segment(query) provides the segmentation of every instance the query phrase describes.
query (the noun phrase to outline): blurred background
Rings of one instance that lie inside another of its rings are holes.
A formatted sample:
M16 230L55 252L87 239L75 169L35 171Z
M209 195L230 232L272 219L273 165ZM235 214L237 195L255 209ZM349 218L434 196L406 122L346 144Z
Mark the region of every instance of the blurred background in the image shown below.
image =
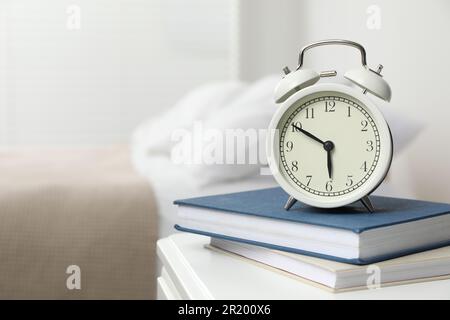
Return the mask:
M312 41L327 38L346 38L362 43L368 51L368 62L373 68L380 62L386 67L382 72L393 88L393 99L390 107L406 118L424 124L424 130L395 163L392 171L402 184L413 183L414 192L427 199L448 200L450 177L447 173L449 153L446 147L449 134L447 96L450 42L444 35L450 28L450 5L446 0L426 1L335 1L205 0L95 0L66 1L62 0L0 0L0 142L2 146L37 145L72 146L129 143L131 134L138 124L171 108L183 95L200 85L214 81L233 80L253 81L269 74L279 74L284 65L295 66L299 48ZM358 64L357 52L347 48L332 48L308 54L306 63L325 67L336 66L345 70L346 65Z

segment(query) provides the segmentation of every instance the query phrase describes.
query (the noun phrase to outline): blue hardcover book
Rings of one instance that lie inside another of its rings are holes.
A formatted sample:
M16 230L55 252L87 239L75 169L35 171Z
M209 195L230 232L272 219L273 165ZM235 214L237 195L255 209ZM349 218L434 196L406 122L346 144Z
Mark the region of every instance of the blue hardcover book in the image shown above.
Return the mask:
M213 237L242 242L274 249L318 257L343 262L363 265L443 246L450 245L450 204L387 197L371 196L376 212L370 214L359 203L336 209L319 209L298 203L288 211L284 210L283 206L288 196L280 187L251 191L179 200L173 202L178 205L178 224L174 225L177 230L206 235Z

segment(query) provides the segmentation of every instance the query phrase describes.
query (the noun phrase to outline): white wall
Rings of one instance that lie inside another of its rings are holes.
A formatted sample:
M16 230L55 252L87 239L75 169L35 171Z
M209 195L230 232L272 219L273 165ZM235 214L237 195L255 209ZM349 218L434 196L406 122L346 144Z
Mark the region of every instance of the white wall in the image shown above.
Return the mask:
M414 196L434 200L450 201L450 121L450 103L448 98L450 66L450 2L445 0L426 1L350 0L330 1L324 0L282 1L282 7L277 2L265 0L249 0L245 2L246 18L241 18L241 22L250 33L241 33L241 49L245 48L247 60L242 62L247 68L243 69L242 78L253 79L267 73L278 72L287 64L295 68L299 48L312 41L329 38L344 38L353 40L364 44L368 52L368 64L374 68L379 62L386 66L382 73L391 85L393 92L392 102L382 108L392 108L399 114L405 116L405 121L412 121L424 124L422 132L402 154L394 159L389 182L394 188L394 194L405 196ZM340 70L344 70L359 63L357 52L349 48L338 49L328 48L307 52L306 63L310 66L326 69L336 66ZM381 10L381 29L369 29L366 24L369 17L367 10L370 5L377 5ZM270 30L262 32L264 25L270 26Z
M183 94L197 85L210 81L230 78L230 47L231 1L227 0L62 0L0 0L0 145L18 145L41 144L66 145L71 144L84 145L118 143L127 142L132 129L141 121L168 108ZM72 4L81 9L80 30L73 26L74 11L66 12Z

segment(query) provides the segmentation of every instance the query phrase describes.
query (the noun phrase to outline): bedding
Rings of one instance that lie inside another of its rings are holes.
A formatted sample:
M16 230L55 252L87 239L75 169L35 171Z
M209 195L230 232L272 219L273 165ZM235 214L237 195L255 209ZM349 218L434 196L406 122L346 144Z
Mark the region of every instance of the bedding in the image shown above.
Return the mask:
M157 217L155 200L150 185L135 173L130 163L128 147L123 146L106 148L93 148L51 149L47 148L3 149L0 154L0 299L150 299L155 297L155 245L157 234ZM69 276L66 272L70 265L80 266L81 289L69 290L65 284Z

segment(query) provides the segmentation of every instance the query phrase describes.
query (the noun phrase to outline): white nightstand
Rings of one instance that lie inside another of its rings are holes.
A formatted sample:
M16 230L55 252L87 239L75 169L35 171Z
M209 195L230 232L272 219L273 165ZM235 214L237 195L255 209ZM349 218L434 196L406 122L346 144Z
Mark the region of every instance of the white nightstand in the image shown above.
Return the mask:
M208 237L189 234L176 234L158 241L158 254L163 266L161 274L158 278L158 299L450 299L450 280L445 280L419 283L368 290L364 290L341 293L331 293L299 281L280 273L276 273L253 264L222 253L209 250L203 247L210 242Z

